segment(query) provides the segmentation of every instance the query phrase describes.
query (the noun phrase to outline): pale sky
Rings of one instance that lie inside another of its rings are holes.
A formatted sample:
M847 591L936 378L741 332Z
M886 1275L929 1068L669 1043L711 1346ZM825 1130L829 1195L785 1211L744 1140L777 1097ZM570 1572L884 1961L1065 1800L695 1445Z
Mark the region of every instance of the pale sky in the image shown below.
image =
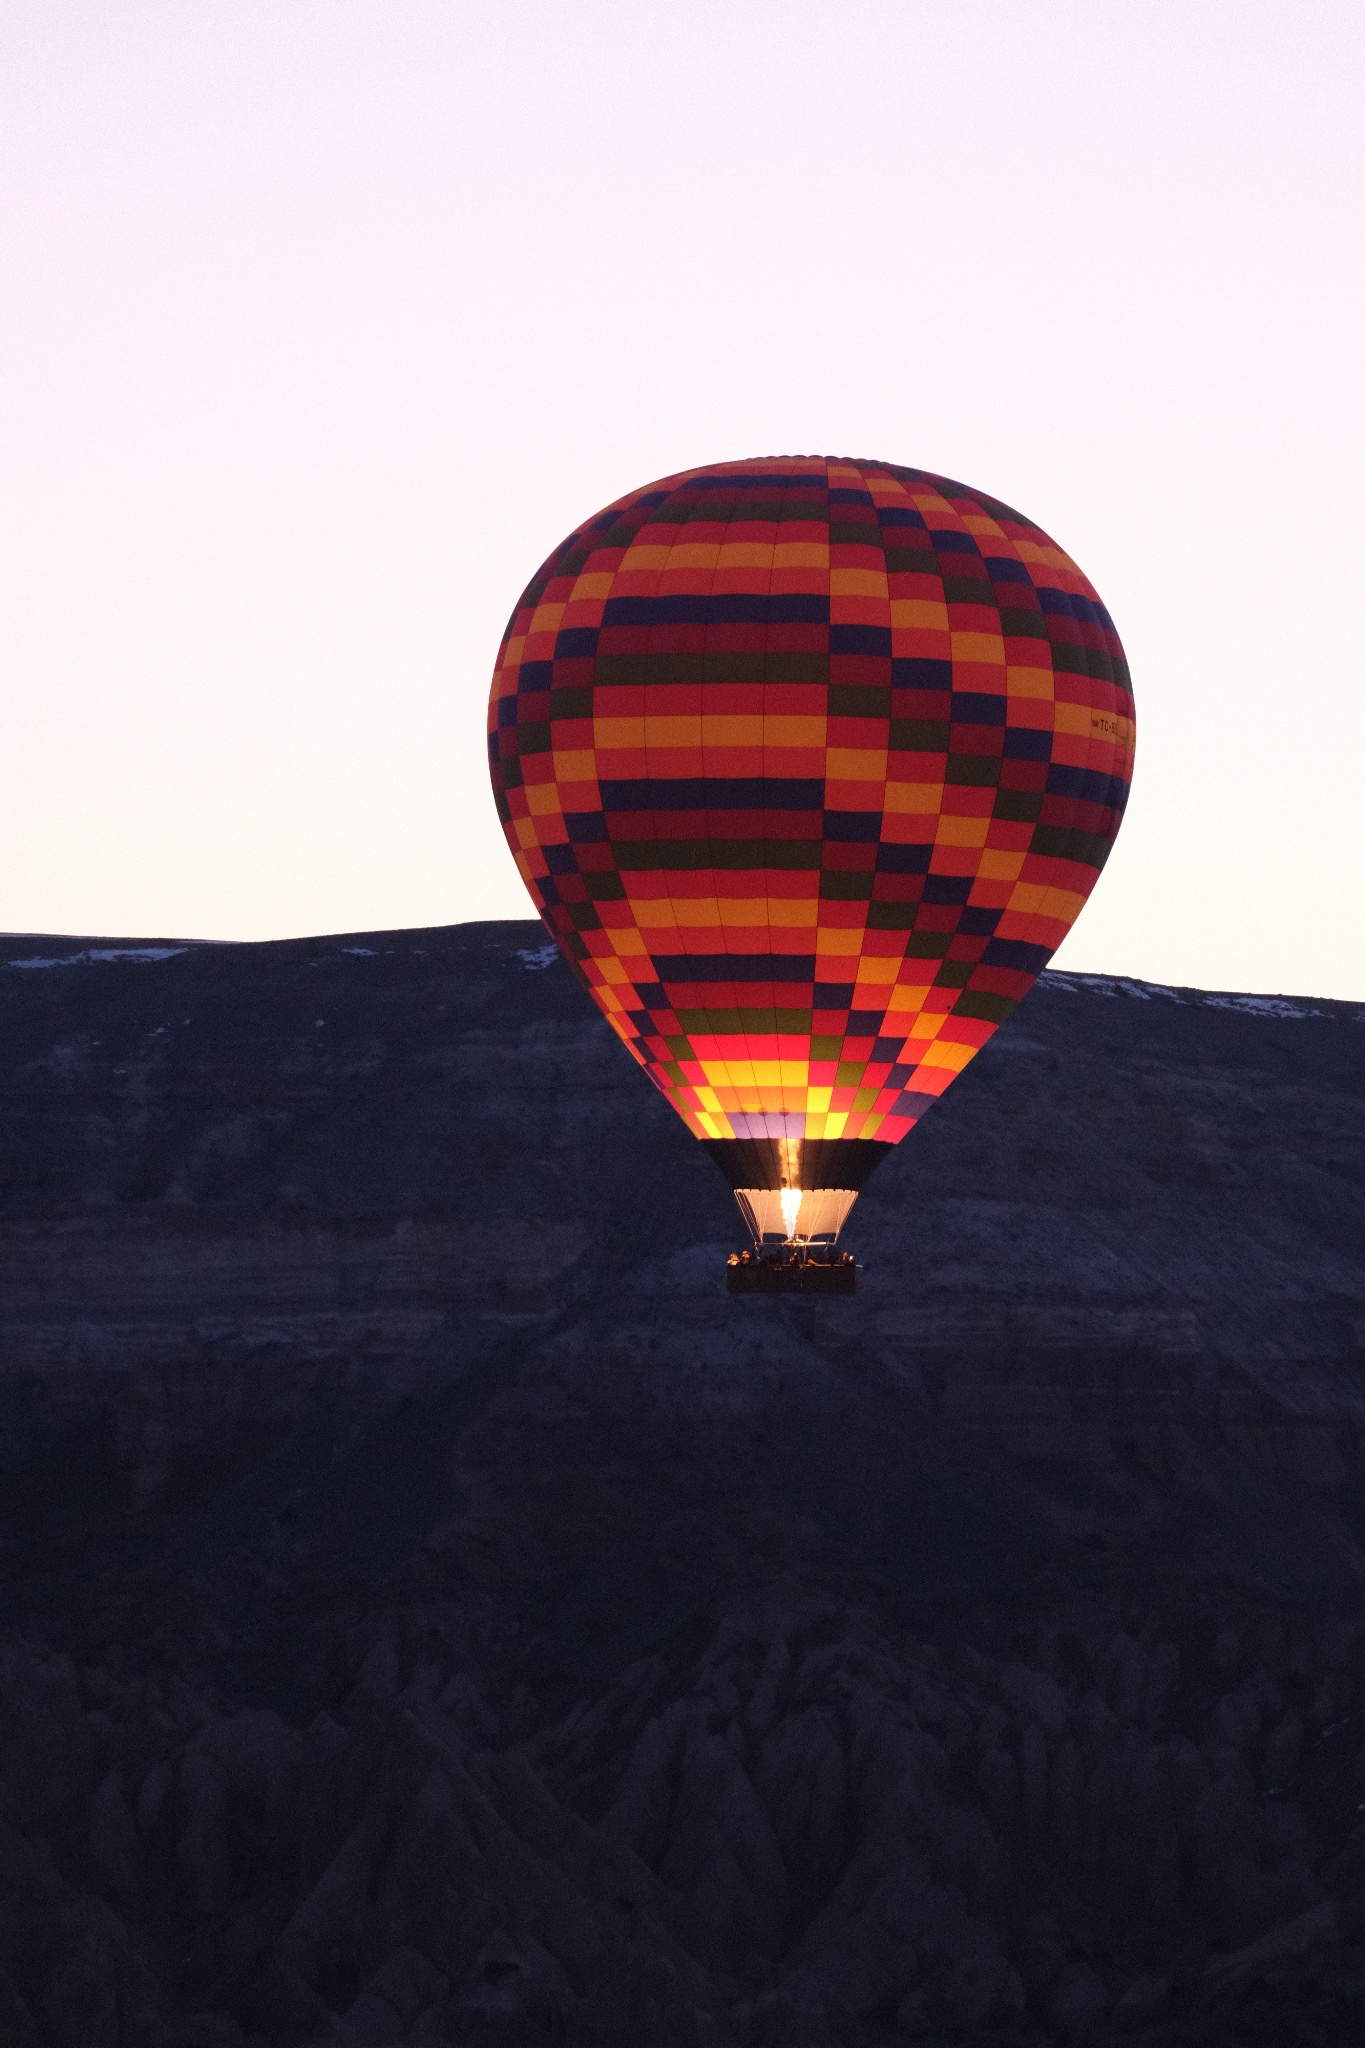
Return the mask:
M655 477L700 463L790 451L872 456L946 472L1019 506L1075 556L1112 611L1134 669L1139 735L1135 792L1115 855L1057 964L1219 988L1365 998L1363 762L1365 11L1359 0L1225 5L1134 0L681 5L192 0L96 5L0 0L0 679L6 788L0 819L0 927L12 931L257 938L532 914L497 827L484 766L483 717L497 641L517 594L553 543L600 504Z

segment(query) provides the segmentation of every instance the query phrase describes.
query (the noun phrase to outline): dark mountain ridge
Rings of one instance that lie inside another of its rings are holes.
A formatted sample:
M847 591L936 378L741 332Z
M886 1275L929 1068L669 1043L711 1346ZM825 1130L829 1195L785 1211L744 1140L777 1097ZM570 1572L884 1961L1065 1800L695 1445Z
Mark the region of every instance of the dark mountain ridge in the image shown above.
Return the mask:
M722 1275L740 1220L719 1174L634 1067L532 922L239 946L23 937L0 946L0 1417L0 2044L383 2043L778 2044L1356 2041L1365 1999L1365 1009L1050 974L864 1191L846 1233L866 1267L852 1299L729 1299Z

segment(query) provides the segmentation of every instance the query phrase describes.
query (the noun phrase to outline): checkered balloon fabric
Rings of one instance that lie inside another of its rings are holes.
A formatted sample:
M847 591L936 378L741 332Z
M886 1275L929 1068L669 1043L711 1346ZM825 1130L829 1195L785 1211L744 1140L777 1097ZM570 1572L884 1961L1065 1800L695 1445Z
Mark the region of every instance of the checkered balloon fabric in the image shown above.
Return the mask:
M624 496L557 547L518 602L499 653L488 714L492 784L510 847L543 920L619 1036L699 1139L899 1140L985 1043L1059 945L1094 885L1119 828L1133 767L1134 712L1126 663L1109 615L1076 565L1034 524L983 493L926 472L874 461L780 457L693 469Z

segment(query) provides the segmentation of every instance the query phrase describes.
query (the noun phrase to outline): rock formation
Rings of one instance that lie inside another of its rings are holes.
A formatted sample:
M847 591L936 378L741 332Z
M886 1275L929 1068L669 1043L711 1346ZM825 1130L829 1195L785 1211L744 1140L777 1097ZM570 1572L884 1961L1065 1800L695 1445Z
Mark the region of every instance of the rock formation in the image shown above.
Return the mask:
M529 923L247 946L10 939L0 969L0 2048L275 2048L405 2042L417 2048L898 2048L901 2043L1347 2044L1365 2032L1365 1011L1050 975L862 1195L849 1230L866 1276L852 1299L727 1298L722 1264L739 1231L731 1195Z

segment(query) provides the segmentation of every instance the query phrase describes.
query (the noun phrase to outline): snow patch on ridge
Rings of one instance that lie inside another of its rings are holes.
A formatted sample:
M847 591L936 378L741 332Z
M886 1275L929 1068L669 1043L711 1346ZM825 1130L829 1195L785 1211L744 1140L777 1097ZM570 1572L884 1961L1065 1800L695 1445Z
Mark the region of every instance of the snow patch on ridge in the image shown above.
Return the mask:
M22 959L13 959L4 964L15 969L26 970L124 960L159 961L173 957L191 950L187 945L167 947L95 948L63 956L49 957L36 956Z
M1145 983L1122 977L1071 973L1057 970L1046 970L1039 980L1049 988L1069 993L1093 993L1108 997L1127 997L1145 1001L1160 999L1182 1006L1225 1009L1259 1016L1295 1019L1323 1018L1328 1012L1282 997L1201 992L1197 990L1178 990L1164 985Z

